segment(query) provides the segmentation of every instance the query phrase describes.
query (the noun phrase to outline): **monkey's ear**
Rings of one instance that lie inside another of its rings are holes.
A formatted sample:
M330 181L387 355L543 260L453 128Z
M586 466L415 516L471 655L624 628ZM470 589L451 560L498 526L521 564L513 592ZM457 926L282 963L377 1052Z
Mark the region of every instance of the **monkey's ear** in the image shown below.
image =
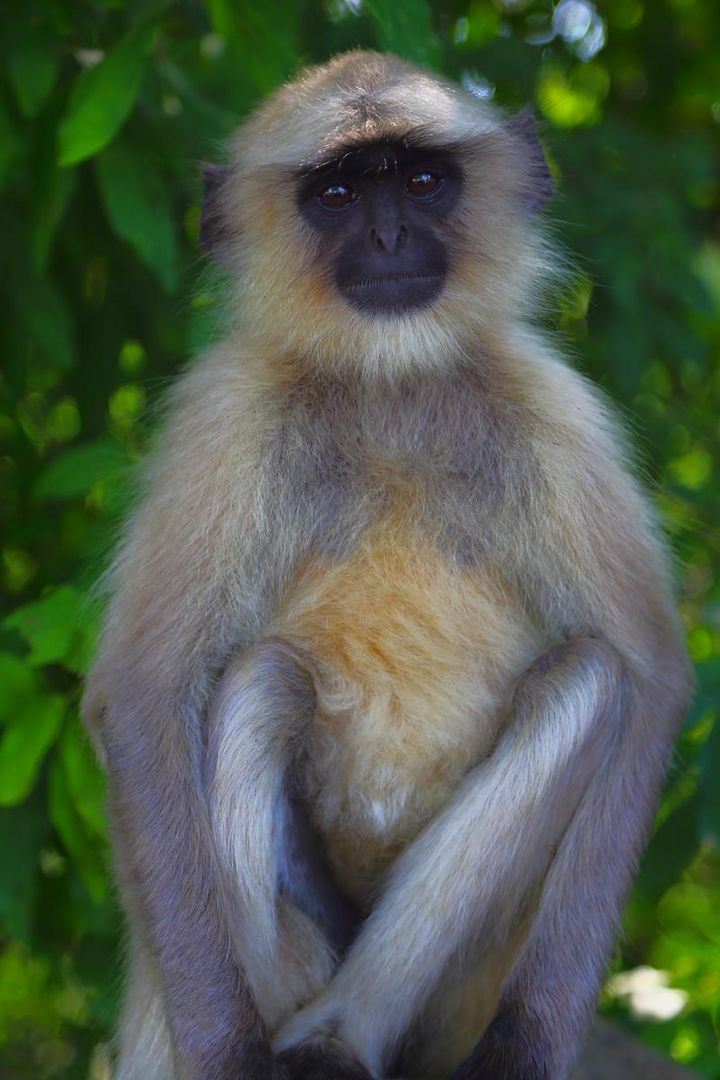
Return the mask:
M534 213L541 209L553 193L553 180L537 131L536 121L533 111L529 106L510 118L507 127L524 145L527 156L527 186L524 200L528 213Z
M202 248L215 259L222 263L227 260L227 238L226 229L222 214L221 190L230 173L229 167L215 164L202 166L203 192L199 238Z

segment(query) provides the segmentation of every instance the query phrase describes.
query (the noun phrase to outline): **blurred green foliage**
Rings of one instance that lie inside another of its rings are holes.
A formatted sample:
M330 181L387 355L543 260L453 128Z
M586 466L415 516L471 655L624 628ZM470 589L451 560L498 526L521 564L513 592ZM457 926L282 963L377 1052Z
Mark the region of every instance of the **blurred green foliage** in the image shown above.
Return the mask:
M720 6L712 0L628 0L554 5L541 0L217 0L171 3L166 0L10 0L3 9L6 66L0 80L0 259L5 290L0 397L0 494L2 603L0 629L0 924L0 1040L3 1078L107 1077L106 1043L117 1007L120 919L109 880L102 779L78 720L79 681L92 651L97 619L88 588L104 564L130 489L133 465L146 447L147 417L168 379L211 332L216 314L198 250L199 161L217 158L222 139L258 100L300 66L356 44L390 49L439 69L510 107L534 101L559 189L551 210L559 237L574 257L572 283L551 321L583 368L617 400L635 432L642 467L664 516L678 560L679 587L700 689L683 734L655 833L633 896L615 969L651 965L677 994L662 1020L642 996L610 982L603 1006L650 1042L709 1076L720 1077L720 729L716 706L720 681L719 490L713 476L720 426L720 236L718 230L718 150L720 143Z

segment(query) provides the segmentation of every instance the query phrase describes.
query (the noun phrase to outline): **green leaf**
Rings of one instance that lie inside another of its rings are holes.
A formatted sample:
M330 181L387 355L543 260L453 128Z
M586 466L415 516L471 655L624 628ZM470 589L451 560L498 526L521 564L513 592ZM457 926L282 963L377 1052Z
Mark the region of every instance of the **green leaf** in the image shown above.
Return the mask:
M440 45L432 26L432 15L430 5L424 0L365 0L364 6L375 25L378 43L381 49L393 52L411 61L434 67L439 67L441 56Z
M0 100L0 185L4 185L11 176L15 167L23 154L23 140L15 122Z
M53 157L48 156L34 176L32 200L31 235L31 252L36 273L41 274L46 264L52 241L58 225L61 221L76 180L76 170L69 168L59 169Z
M698 782L700 838L717 849L720 844L720 786L717 781L720 771L720 717L717 712L717 703L720 698L720 657L714 655L696 663L697 688L694 707L690 715L691 722L710 710L714 713L713 725L708 736L699 749L698 760L700 771Z
M40 278L34 299L35 307L35 316L32 335L43 355L53 366L63 370L71 367L74 361L75 350L73 318L63 295L53 282Z
M700 824L701 838L711 842L716 849L720 844L720 785L717 780L720 775L720 719L716 718L710 734L699 753L699 761L701 768L699 783L700 811Z
M115 477L129 466L130 460L126 450L119 444L108 439L100 439L94 442L73 447L59 454L41 473L35 483L33 493L37 499L71 498L86 494L98 483Z
M30 668L26 662L10 653L0 653L0 719L7 723L13 723L31 700L40 693L40 683L37 673Z
M66 165L76 163L96 153L109 143L132 110L144 73L155 30L155 23L144 21L130 31L117 47L96 66L80 74L74 85L65 117L59 130L59 164Z
M80 671L95 633L95 619L87 607L84 596L71 586L65 585L55 589L39 600L16 609L4 621L5 626L18 630L30 646L27 662L35 667L55 663L62 663L72 671Z
M41 361L58 370L66 370L73 365L75 354L74 325L71 312L62 293L54 282L45 277L36 277L32 273L19 271L11 284L13 296L24 325L23 329L41 354Z
M73 722L65 726L60 745L60 756L67 781L68 790L76 810L87 826L101 837L106 837L107 825L105 810L105 779L93 752L89 739L77 717Z
M8 60L8 70L20 107L25 116L33 117L39 113L51 93L56 77L58 64L57 47L57 39L48 28L31 25L24 27L13 45Z
M15 724L6 731L0 741L0 806L11 806L21 802L32 789L40 766L47 752L56 740L66 708L65 697L56 694L38 698L23 710L22 721Z
M74 806L69 788L65 771L60 760L56 759L51 766L49 780L49 800L50 818L67 851L72 857L78 870L94 902L100 904L106 900L108 893L108 883L103 858L96 839L91 839L83 822Z
M652 838L643 858L637 884L639 891L645 898L655 902L674 884L695 856L698 848L698 820L699 800L694 792L689 798L673 811L667 819L657 830Z
M249 78L257 92L264 94L271 91L288 78L297 65L299 46L298 36L301 18L307 5L306 0L273 0L273 4L259 4L254 0L209 0L208 7L213 28L225 39L242 65L242 77Z
M177 284L177 240L166 188L162 180L145 155L139 153L127 143L118 142L106 150L97 160L98 183L107 215L117 235L131 244L141 259L156 273L167 292L173 292Z
M0 914L4 925L13 937L24 939L28 936L30 919L33 913L32 901L38 879L38 865L40 848L50 833L50 826L45 805L44 792L38 790L21 806L0 809L0 850L2 854L3 865L0 877Z
M177 95L181 101L195 140L198 146L211 156L216 153L218 143L228 137L237 125L238 113L226 107L224 103L212 100L198 92L197 88L181 68L165 60L158 63L157 70L163 80Z

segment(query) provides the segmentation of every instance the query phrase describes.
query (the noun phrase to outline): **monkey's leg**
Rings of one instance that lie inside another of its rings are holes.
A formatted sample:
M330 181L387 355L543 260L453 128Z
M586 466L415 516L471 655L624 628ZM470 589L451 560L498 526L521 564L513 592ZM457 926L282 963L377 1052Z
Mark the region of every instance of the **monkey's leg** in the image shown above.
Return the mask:
M506 729L493 755L469 773L449 804L397 861L383 895L334 979L316 1001L296 1015L274 1041L277 1049L320 1041L329 1032L378 1075L446 968L466 952L504 941L534 898L562 838L589 784L611 760L625 714L626 682L621 661L613 648L600 640L582 639L552 648L529 670L517 689ZM597 868L579 865L572 871L576 877L597 875ZM639 830L638 821L627 832Z
M354 909L331 880L317 842L307 822L296 786L296 755L315 707L314 687L299 658L281 640L264 642L229 666L215 696L210 715L205 784L213 833L225 874L225 899L236 955L266 1026L272 1030L299 1005L315 997L328 980L355 932L358 920Z

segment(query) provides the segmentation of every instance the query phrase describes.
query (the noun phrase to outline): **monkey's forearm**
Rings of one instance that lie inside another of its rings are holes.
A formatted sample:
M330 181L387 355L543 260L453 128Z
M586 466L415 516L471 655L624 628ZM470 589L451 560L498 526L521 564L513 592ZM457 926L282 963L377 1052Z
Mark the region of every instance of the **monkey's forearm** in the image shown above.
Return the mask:
M399 859L384 893L326 993L289 1023L275 1044L281 1050L302 1041L316 1029L334 1029L367 1066L379 1072L456 953L506 939L546 873L554 853L593 775L600 769L624 717L625 677L619 656L608 644L587 638L553 648L532 667L518 688L507 730L492 757L469 773L453 801Z
M330 879L294 794L295 757L315 707L314 688L298 656L286 643L269 639L229 664L210 709L205 783L213 838L228 886L228 905L234 943L262 1017L272 1029L302 1000L315 996L330 978L338 954L346 947L356 925L353 909ZM301 958L294 977L286 963L285 978L277 978L285 948L283 916L293 918L293 953L298 957L315 954L315 961L304 970ZM298 918L288 912L289 905L279 903L280 893L306 918Z
M531 1075L564 1080L576 1056L593 1012L620 915L651 828L676 731L686 707L690 686L688 667L681 653L667 657L662 686L636 686L622 722L608 741L603 765L593 776L552 861L526 945L505 984L496 1018L469 1057L453 1076L453 1080L510 1080Z

